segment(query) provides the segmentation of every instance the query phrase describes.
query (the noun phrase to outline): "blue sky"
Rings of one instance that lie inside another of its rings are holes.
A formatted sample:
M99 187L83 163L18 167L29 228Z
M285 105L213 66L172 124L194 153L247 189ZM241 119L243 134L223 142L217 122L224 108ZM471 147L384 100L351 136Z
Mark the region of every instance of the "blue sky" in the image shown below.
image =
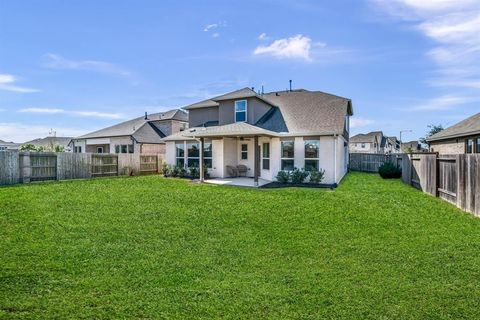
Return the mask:
M353 133L382 129L387 135L397 135L400 130L414 130L404 134L404 140L423 136L429 124L449 125L480 111L480 4L478 0L435 0L269 1L14 1L0 0L0 139L20 142L33 138L46 136L52 128L60 135L79 135L147 112L155 112L183 106L202 99L246 86L260 88L263 84L266 91L286 89L291 78L294 87L324 91L353 99Z

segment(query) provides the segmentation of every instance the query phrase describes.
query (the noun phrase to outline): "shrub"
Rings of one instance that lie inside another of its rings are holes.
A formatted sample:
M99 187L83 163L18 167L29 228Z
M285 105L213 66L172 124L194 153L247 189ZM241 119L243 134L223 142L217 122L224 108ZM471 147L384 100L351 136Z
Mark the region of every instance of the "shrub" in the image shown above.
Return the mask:
M277 181L281 183L288 183L290 179L290 173L288 171L284 171L283 170L279 171L276 177Z
M160 173L166 177L169 175L170 168L168 164L166 162L162 162L161 168L160 169Z
M183 167L178 167L178 177L183 178L187 175L187 170Z
M291 174L291 182L299 184L304 182L307 177L309 176L309 172L302 169L294 168L294 169Z
M179 175L179 173L180 167L176 166L172 166L170 171L170 175L173 177L178 177Z
M321 183L324 178L325 172L325 170L321 169L317 170L319 171L315 170L310 172L310 182L313 183L317 184Z
M382 178L387 179L400 178L402 174L402 171L400 167L395 165L394 164L390 162L386 162L379 167L379 173Z
M200 176L200 172L199 168L195 167L191 167L190 169L189 167L189 174L192 179L198 179Z

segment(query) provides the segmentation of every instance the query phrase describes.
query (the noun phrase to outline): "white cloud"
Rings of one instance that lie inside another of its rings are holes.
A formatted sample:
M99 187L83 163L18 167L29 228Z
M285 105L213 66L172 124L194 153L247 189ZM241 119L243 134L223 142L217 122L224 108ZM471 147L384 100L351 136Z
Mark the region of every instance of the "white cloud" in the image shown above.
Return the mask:
M425 54L441 69L449 69L449 75L438 75L427 82L432 85L460 87L477 88L480 81L480 71L477 66L480 59L480 8L478 0L375 0L371 0L376 6L394 17L409 21L414 23L414 28L437 44ZM475 70L475 72L459 73L453 70L469 70ZM457 74L452 75L452 71Z
M274 40L270 45L266 46L259 46L254 50L253 55L270 55L279 58L288 58L299 59L307 61L312 61L310 53L312 40L308 37L300 34L289 38Z
M25 108L18 111L23 113L58 114L62 114L74 116L87 117L99 118L114 119L123 119L124 115L117 113L108 113L93 111L83 111L67 110L55 108Z
M480 100L478 98L466 96L444 95L439 97L433 98L422 103L416 105L408 110L424 111L438 111L455 109L457 107L461 105Z
M264 41L269 39L269 38L266 33L262 33L258 36L258 40Z
M351 118L350 121L350 126L351 128L355 128L362 127L370 125L374 123L374 121L370 119L358 118Z
M216 38L220 36L220 34L216 32L211 35L213 36L211 37Z
M203 31L206 32L210 31L209 30L217 28L219 25L216 23L212 24L210 24L205 27Z
M73 60L67 59L61 56L56 54L49 53L44 56L45 60L44 66L48 68L55 69L78 70L83 70L103 73L116 75L121 76L131 76L131 72L128 71L114 64L102 61L88 60Z
M16 77L10 74L0 74L0 90L2 90L20 93L28 93L37 92L40 90L36 89L19 86L15 84L18 80Z
M45 126L39 125L34 125L22 123L8 123L0 123L0 139L7 141L13 141L19 143L31 140L37 138L44 137L48 136L52 129L52 127ZM78 136L84 134L92 130L86 130L71 128L59 127L61 128L53 128L56 132L57 136Z

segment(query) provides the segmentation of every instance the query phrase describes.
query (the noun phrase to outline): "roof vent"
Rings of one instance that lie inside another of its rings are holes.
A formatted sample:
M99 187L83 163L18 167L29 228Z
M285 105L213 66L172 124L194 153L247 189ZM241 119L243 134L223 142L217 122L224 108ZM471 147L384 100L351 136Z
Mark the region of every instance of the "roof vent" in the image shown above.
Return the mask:
M289 80L289 90L291 93L292 89L292 80Z
M145 114L144 119L147 120L148 120L148 116L146 111Z

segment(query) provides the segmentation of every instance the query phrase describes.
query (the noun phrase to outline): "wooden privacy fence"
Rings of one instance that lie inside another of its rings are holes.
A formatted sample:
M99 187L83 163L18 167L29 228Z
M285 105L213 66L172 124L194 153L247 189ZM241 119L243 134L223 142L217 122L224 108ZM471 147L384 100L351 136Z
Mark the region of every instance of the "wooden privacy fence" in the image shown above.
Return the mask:
M35 181L56 180L83 179L97 177L124 175L129 175L152 174L157 173L163 161L162 157L158 155L118 154L65 153L49 153L2 151L0 154L0 185L9 185L19 183L26 183Z
M379 154L355 153L351 153L349 166L351 171L374 172L378 172L379 167L387 162L391 162L401 167L403 154L389 154L391 155Z
M402 165L402 178L403 182L411 185L425 192L454 204L458 207L475 215L480 217L480 155L471 154L449 155L425 154L409 154L403 158Z

